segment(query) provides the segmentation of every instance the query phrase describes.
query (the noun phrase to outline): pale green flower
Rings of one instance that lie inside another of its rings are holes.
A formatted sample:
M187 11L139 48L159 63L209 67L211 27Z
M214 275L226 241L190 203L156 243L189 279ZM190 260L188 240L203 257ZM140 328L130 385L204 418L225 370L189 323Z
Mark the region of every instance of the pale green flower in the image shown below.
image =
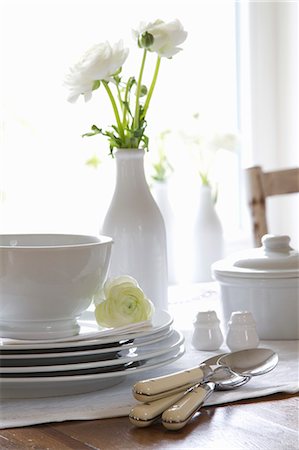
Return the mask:
M137 281L133 278L128 276L121 276L112 279L108 279L104 285L102 301L96 305L95 312L95 316L98 324L105 327L111 328L124 326L130 324L149 320L151 318L154 311L154 307L151 301L146 298L142 290L138 285Z

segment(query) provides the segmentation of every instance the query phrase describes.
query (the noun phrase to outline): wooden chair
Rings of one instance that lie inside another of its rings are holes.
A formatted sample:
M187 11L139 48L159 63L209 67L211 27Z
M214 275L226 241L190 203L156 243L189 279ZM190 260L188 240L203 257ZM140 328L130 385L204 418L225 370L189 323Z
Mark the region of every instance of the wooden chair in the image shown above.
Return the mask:
M268 233L266 209L266 198L270 196L299 192L299 168L286 169L268 172L263 172L261 166L255 166L245 170L246 177L248 202L252 219L252 226L255 246L259 247L261 244L261 239L263 235Z

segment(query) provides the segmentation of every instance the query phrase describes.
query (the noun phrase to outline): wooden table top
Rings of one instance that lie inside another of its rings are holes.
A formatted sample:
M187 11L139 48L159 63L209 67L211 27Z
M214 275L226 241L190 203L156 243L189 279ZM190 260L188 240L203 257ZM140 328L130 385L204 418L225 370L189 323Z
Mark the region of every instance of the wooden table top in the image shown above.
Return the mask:
M95 449L104 450L117 449L121 450L130 449L168 449L172 450L207 449L219 450L225 449L236 450L249 449L274 450L287 450L299 448L298 427L298 395L280 394L276 394L262 398L228 404L201 408L201 413L194 417L192 421L180 431L168 431L158 422L147 428L140 429L131 424L127 417L87 421L74 421L0 430L0 450L10 450L14 449L23 450L32 449L47 450L58 450L75 449L82 450Z

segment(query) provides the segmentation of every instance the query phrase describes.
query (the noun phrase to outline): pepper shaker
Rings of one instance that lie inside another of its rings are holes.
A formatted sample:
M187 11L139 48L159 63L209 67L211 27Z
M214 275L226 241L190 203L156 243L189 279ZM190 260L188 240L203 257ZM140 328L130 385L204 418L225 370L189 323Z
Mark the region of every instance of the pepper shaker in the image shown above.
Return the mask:
M228 332L226 340L227 345L231 351L236 351L245 349L250 348L256 348L259 344L259 338L256 329L256 324L251 312L247 311L236 311L231 314L230 320L228 323Z
M194 348L198 350L203 350L210 351L219 349L224 340L219 324L220 322L215 311L207 311L203 312L199 312L194 323L194 330L191 343Z

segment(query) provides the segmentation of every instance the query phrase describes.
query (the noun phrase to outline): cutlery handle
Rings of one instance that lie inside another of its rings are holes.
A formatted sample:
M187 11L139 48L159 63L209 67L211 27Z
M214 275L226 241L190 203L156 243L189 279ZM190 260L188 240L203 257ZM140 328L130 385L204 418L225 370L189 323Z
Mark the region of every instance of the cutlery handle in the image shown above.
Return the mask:
M151 402L144 403L136 405L132 408L129 414L130 422L139 427L144 427L148 426L152 423L159 417L160 417L164 410L168 408L180 399L185 395L186 391L180 391L180 392L158 400Z
M162 423L164 427L170 430L178 430L184 427L212 393L215 388L215 383L208 383L207 384L199 386L187 393L184 397L180 399L162 414Z
M195 386L194 382L189 384L180 386L180 387L155 394L151 395L141 394L138 393L133 391L133 395L135 398L137 400L144 403L153 402L160 399L171 396L173 395L181 392L185 392L189 389Z
M137 382L133 387L133 395L137 395L150 396L168 392L183 386L194 385L204 380L206 376L212 375L212 371L210 367L202 363L202 365L186 370L174 373L170 375L163 376L145 380Z

